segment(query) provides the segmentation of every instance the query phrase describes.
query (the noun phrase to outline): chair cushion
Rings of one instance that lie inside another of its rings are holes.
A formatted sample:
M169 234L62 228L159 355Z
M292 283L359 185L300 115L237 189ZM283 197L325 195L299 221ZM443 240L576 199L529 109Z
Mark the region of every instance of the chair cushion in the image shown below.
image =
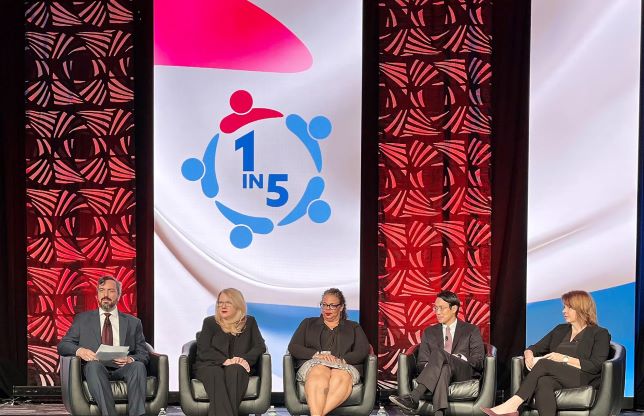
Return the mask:
M110 381L110 384L114 398L116 403L127 403L127 386L125 381L121 380L117 381ZM153 376L148 376L146 380L146 400L149 400L153 399L157 392L158 382L157 378ZM85 397L89 403L96 404L95 400L92 396L89 390L88 385L86 380L83 380L83 390Z
M200 380L192 378L191 381L192 394L194 399L199 402L208 402L209 400L203 384ZM260 382L260 378L257 376L251 376L243 399L245 400L250 399L255 399L259 396Z
M476 400L478 396L480 387L480 382L478 378L464 381L451 383L448 390L448 400L456 402L459 401L469 401ZM421 399L427 401L431 401L432 395L430 394L425 394ZM415 389L418 385L417 380L413 378L412 384Z
M596 394L596 390L590 386L584 386L576 388L564 389L555 391L556 402L558 410L587 410L591 409L595 402ZM530 403L530 407L535 408L535 400L533 399Z
M362 383L357 383L359 384L353 385L352 391L349 397L340 406L346 406L361 405L364 393L364 387ZM303 382L297 382L297 392L298 398L301 403L306 404L306 396Z

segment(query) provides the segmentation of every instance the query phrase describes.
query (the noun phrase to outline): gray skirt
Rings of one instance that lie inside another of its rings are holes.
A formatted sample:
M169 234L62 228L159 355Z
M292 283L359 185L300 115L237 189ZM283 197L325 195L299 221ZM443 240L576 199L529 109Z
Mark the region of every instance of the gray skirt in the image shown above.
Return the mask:
M352 384L355 385L360 382L360 375L357 369L352 365L344 363L333 363L317 358L312 358L304 363L297 372L296 379L301 382L305 382L307 376L310 369L317 365L323 365L330 368L344 370L349 372L352 378Z

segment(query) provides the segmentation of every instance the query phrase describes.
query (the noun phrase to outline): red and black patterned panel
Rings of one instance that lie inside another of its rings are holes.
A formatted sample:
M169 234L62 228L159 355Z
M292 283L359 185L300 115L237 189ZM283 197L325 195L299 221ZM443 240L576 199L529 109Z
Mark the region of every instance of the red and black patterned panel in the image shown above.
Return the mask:
M460 317L479 325L485 339L489 339L491 259L491 190L489 177L491 157L491 3L485 0L384 0L379 7L380 100L379 121L379 382L382 387L395 388L398 354L419 341L423 329L436 322L432 307L436 294L444 288L456 292L464 303Z
M25 1L26 61L25 97L26 107L26 160L28 299L29 385L54 385L59 383L56 346L71 324L75 313L97 307L95 281L103 274L113 275L123 283L123 296L118 307L125 312L136 313L135 187L133 93L133 2L129 0L73 1L47 1Z

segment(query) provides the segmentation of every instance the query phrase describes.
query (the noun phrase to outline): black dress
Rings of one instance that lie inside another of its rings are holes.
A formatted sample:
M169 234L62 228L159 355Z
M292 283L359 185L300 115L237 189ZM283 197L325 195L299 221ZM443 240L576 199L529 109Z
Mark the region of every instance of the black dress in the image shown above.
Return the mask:
M266 350L265 344L255 320L252 316L247 316L246 326L240 334L235 336L224 332L212 316L204 319L202 330L197 339L197 356L195 364L195 377L202 382L210 401L208 416L237 416L240 403L248 386L249 374L242 366L235 364L226 366L222 365L228 358L239 357L245 359L251 368L251 374L259 358Z
M369 354L370 346L366 336L358 323L350 320L343 320L332 332L327 328L322 317L305 318L300 324L289 343L288 350L295 360L295 365L298 369L318 352L330 349L331 353L338 358L344 359L346 363L355 367L360 375L364 376L364 361Z

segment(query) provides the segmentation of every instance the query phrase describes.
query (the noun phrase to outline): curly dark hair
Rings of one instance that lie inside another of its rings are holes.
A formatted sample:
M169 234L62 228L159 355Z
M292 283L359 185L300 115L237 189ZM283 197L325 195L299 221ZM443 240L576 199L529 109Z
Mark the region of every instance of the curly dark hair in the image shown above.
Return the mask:
M331 295L336 296L339 300L341 305L344 306L341 312L340 319L342 321L344 321L348 319L346 308L346 300L344 295L340 289L336 288L330 288L326 290L325 290L322 296L322 300L326 295Z

